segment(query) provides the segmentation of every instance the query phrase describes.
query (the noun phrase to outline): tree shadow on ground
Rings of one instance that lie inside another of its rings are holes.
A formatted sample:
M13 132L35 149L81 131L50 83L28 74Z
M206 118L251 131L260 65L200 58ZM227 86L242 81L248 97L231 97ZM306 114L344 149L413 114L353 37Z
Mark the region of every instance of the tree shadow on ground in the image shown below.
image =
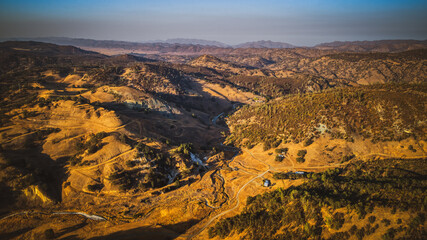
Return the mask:
M57 202L62 202L62 183L68 177L65 169L66 159L62 158L55 161L48 155L42 152L42 147L36 146L37 147L15 150L4 150L3 153L8 165L18 169L21 174L28 176L22 183L24 187L32 185L37 185L53 200Z
M88 224L86 220L82 222L72 226L66 228L61 230L60 232L56 233L55 234L55 238L58 238L64 235L72 232L84 227Z
M159 240L167 240L176 238L187 230L195 224L200 221L193 219L188 221L175 224L159 226L160 227L154 227L146 226L118 232L112 233L108 235L91 238L88 240L114 240L118 239L125 240L150 240L154 239Z
M27 227L29 228L24 228L13 232L7 233L0 233L0 240L2 240L11 239L19 236L26 233L27 232L32 230L34 228Z

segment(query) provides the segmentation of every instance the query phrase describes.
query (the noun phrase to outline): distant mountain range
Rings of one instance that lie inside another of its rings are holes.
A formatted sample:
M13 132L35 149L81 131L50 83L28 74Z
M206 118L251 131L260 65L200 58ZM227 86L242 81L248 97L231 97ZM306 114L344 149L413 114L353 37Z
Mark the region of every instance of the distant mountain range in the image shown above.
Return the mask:
M199 39L193 39L177 38L164 40L158 40L146 42L130 42L126 41L104 40L98 40L78 38L52 37L48 37L44 38L18 38L4 39L4 41L34 41L50 43L61 45L71 45L83 47L95 47L118 48L127 48L157 45L161 45L165 46L170 45L196 45L213 47L226 48L294 48L295 46L288 43L279 42L265 41L248 42L240 44L234 45L229 45L218 41L214 41Z
M240 44L233 46L236 48L293 48L297 47L293 45L292 44L280 42L267 41L261 40L263 41L249 42L248 42Z
M203 54L242 48L274 48L278 49L295 48L299 48L289 43L268 41L258 41L250 42L234 45L229 45L217 41L213 41L197 39L191 39L179 38L164 40L159 40L148 42L135 42L108 40L98 40L78 38L50 37L46 38L25 38L3 39L3 41L34 41L50 43L61 45L71 45L96 51L102 49L122 49L122 52L153 53L172 53L170 52L193 54ZM379 40L377 41L348 41L342 42L338 41L319 44L313 47L304 47L311 48L322 50L334 50L350 52L399 52L427 48L427 40Z
M377 41L336 41L328 43L324 43L316 45L315 48L325 50L340 50L358 52L398 52L418 49L427 48L427 40L379 40Z
M230 45L217 41L204 40L200 39L191 39L180 38L176 38L172 39L168 39L165 41L157 41L171 44L177 44L194 45L198 45L213 46L220 47L224 48L231 47Z
M288 43L280 42L266 41L264 40L260 41L248 42L240 44L234 45L229 45L221 42L197 39L189 39L177 38L175 39L169 39L165 41L158 41L156 42L161 42L173 44L199 45L212 46L214 46L224 48L279 48L294 48L297 47L293 45Z

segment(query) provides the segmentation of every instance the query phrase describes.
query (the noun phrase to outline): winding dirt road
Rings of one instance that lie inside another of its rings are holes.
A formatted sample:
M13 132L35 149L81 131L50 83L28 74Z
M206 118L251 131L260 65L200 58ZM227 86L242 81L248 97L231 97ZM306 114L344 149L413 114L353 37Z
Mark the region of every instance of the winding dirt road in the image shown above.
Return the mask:
M235 197L235 198L237 201L234 207L230 209L224 211L211 218L201 229L194 234L188 237L187 239L191 239L198 235L203 231L214 221L218 218L228 213L233 211L239 207L240 203L239 196L242 190L248 185L252 182L259 178L260 178L268 172L269 172L269 169L267 170L253 178L246 183L240 188Z
M281 169L276 169L267 163L264 162L255 157L250 151L244 151L249 153L252 158L265 165L268 166L268 169L261 173L257 175L244 184L238 191L236 195L233 199L237 199L235 206L227 210L225 210L214 216L200 229L195 233L186 238L190 240L198 235L217 219L222 216L233 211L239 207L240 203L239 196L242 191L251 183L257 179L262 177L268 172L278 172L286 170L291 170L295 171L295 166L292 160L288 159L292 164L292 166ZM316 169L333 168L338 167L349 164L352 161L348 161L348 162L331 165L326 166L306 167L300 167L300 169ZM393 157L385 154L380 154L375 153L367 155L357 157L359 158L370 156L374 156ZM240 169L238 171L249 173ZM234 160L235 155L232 159ZM421 156L422 158L426 156ZM408 157L411 158L413 157Z
M186 238L189 239L189 240L200 234L203 231L214 221L218 218L224 215L233 211L238 208L240 204L240 200L239 198L240 194L242 191L244 189L251 183L257 179L262 177L271 170L275 168L268 164L263 162L255 157L252 153L248 151L252 158L268 166L268 169L261 173L257 175L244 184L238 191L236 195L233 199L236 199L236 203L235 206L230 209L226 210L225 210L211 218L200 230ZM233 161L234 159L235 155L232 159Z
M99 166L107 164L113 162L119 158L129 153L136 151L136 149L131 149L118 155L108 160L95 165L86 166L82 167L76 167L70 168L69 167L70 171L79 170L84 170L93 169L99 167Z
M49 213L43 212L35 212L23 211L25 212L20 212L8 215L0 219L0 221L14 216L24 215L33 214L55 215L80 215L92 220L101 221L105 221L107 220L103 217L97 215L93 215L82 212L53 212Z

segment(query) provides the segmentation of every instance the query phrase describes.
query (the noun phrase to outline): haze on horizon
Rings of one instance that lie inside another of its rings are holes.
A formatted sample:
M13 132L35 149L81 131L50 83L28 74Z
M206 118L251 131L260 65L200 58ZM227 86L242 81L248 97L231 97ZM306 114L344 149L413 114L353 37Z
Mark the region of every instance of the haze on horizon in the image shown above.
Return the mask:
M311 46L319 43L339 40L344 41L392 39L427 39L427 2L422 0L381 0L377 1L359 0L338 1L330 0L268 0L264 1L244 0L229 1L225 0L210 1L200 0L185 0L181 1L165 0L149 1L128 0L118 1L96 0L88 1L81 0L63 1L41 0L37 1L23 0L1 0L0 5L0 38L39 37L62 37L85 38L104 40L147 41L159 39L180 38L193 38L219 41L230 44L234 44L251 41L266 40L285 42L300 46Z

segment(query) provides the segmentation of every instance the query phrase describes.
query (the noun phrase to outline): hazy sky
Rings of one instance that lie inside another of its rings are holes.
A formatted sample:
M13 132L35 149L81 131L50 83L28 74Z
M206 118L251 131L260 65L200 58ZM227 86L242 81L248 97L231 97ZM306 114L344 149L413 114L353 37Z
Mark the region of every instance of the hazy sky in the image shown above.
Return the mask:
M155 0L151 1L139 0L123 0L119 1L105 0L0 0L0 38L21 37L39 37L58 36L113 40L142 41L173 38L196 38L220 41L231 44L259 40L269 40L286 42L298 45L308 45L337 40L419 39L427 39L427 0L255 0L216 0L212 1L198 0Z

